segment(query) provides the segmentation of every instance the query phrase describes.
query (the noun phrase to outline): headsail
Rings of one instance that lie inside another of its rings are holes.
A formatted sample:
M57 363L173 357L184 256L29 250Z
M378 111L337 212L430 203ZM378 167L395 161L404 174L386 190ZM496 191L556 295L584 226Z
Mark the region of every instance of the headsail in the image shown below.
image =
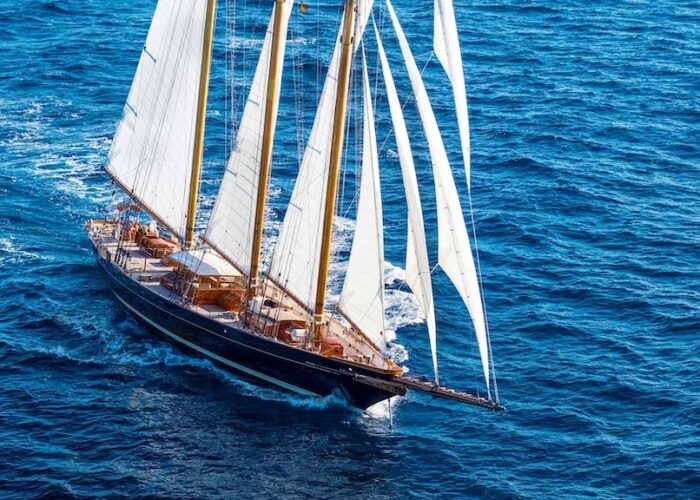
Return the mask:
M317 285L326 188L336 99L336 82L338 77L341 42L340 35L337 39L314 122L296 182L278 238L272 258L268 275L287 290L290 294L310 311L314 311ZM371 9L372 0L363 0L358 3L358 11L355 40L360 40L362 33L357 27L365 28Z
M468 189L470 191L471 187L470 160L470 141L469 118L462 57L456 24L453 4L452 0L434 0L434 52L449 77L452 86L461 141L464 165Z
M110 150L106 170L127 193L181 238L185 235L186 217L194 144L195 127L203 48L207 3L199 0L182 0L177 2L160 1L157 5L125 107Z
M408 211L408 234L406 256L405 280L417 298L427 322L435 379L439 380L437 357L436 327L431 276L424 224L423 213L411 147L401 105L397 93L391 71L378 30L375 24L375 32L393 125L401 168Z
M487 390L490 388L488 342L480 290L469 239L459 198L440 131L421 76L402 28L390 1L387 0L387 5L406 65L427 140L432 160L436 191L436 201L438 212L439 254L439 263L460 294L471 316L478 344Z
M384 256L382 208L374 114L365 57L363 52L362 62L363 76L363 146L361 180L357 207L356 228L346 275L338 306L340 312L355 325L381 349L386 348L384 312Z
M256 202L260 174L261 150L263 138L263 125L266 107L266 89L268 81L271 55L273 24L278 3L275 3L250 91L239 127L235 148L231 153L220 189L206 230L205 239L246 275L250 273L251 252L255 226ZM286 0L283 5L283 18L279 36L286 40L288 22L293 6L293 0ZM284 42L278 56L280 62L284 60ZM281 73L276 79L277 89L281 86ZM279 91L275 93L279 101Z

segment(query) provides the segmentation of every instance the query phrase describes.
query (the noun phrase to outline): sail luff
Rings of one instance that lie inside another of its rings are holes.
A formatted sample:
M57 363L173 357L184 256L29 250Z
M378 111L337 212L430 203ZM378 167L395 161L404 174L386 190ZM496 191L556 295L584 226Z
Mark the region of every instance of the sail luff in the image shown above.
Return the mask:
M216 5L216 0L207 0L204 36L202 47L202 53L196 118L194 138L193 155L187 209L187 217L185 229L185 245L188 249L193 244L196 221L196 214L203 153L204 138L209 81L211 62L211 57Z
M283 64L287 35L287 28L293 5L293 0L277 1L273 8L260 55L238 130L235 147L231 153L207 227L204 241L214 247L247 277L253 276L252 269L254 249L259 247L259 243L254 241L258 229L262 232L264 219L264 205L260 204L260 197L268 192L261 186L267 182L260 182L263 149L270 148L270 154L265 162L269 170L271 163L271 150L274 139L282 78ZM278 74L273 84L269 72L275 59ZM273 107L268 115L267 97L270 93L274 94ZM273 46L279 44L277 56L273 58ZM269 141L264 148L263 141L266 136ZM272 42L276 32L277 44ZM266 116L270 120L265 124Z
M468 107L463 64L452 0L435 0L434 7L435 16L434 27L434 51L450 80L452 87L463 155L463 159L468 191L471 189L470 133Z
M487 391L490 391L489 362L489 349L480 289L460 201L441 134L419 70L391 2L386 2L407 68L431 155L436 189L436 201L438 212L439 256L438 262L457 289L469 312L473 323L483 369Z
M376 137L373 108L365 55L363 50L362 58L363 90L363 141L361 175L355 231L350 256L343 286L337 307L348 320L382 350L386 347L385 326L383 220Z
M408 226L405 279L415 296L426 319L434 371L435 382L439 382L439 374L437 356L437 338L431 274L426 239L422 206L411 146L407 128L391 70L378 29L375 23L374 28L391 115L397 147L408 211Z

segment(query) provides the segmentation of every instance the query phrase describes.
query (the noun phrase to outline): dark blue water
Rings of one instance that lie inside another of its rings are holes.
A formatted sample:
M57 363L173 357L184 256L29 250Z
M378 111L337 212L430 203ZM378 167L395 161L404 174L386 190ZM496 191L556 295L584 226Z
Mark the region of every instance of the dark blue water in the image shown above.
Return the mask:
M700 41L700 5L696 2L610 2L456 1L469 89L473 148L473 191L494 357L507 414L496 414L412 395L393 407L393 428L383 412L370 416L351 410L337 400L311 402L248 384L149 336L112 298L93 261L81 228L83 219L103 215L112 189L101 171L146 32L153 1L0 1L0 457L0 497L42 496L283 497L499 497L585 496L651 498L700 496ZM301 114L308 134L317 96L316 59L329 57L338 7L309 1L310 14L293 16L289 59L302 63L303 86L296 93L291 70L286 75L274 176L270 232L280 222L296 169L295 123ZM226 79L233 80L233 96L244 97L270 2L239 0L229 20L238 38L227 41L223 1L219 14L207 140L203 202L210 208L230 140ZM435 274L443 381L464 389L482 389L476 352L465 310L443 274ZM395 1L431 90L460 186L464 186L456 129L441 67L429 58L432 2ZM381 153L387 227L387 259L399 276L404 253L405 209L392 137ZM413 373L431 373L426 334L412 310L410 295L392 284L390 320L398 330L397 346ZM417 160L429 230L436 234L430 167L419 131L414 126ZM403 96L408 89L389 28L385 37ZM380 91L378 124L380 141L389 134L389 121ZM226 55L235 57L236 72L224 72ZM354 175L348 175L345 195L352 191Z

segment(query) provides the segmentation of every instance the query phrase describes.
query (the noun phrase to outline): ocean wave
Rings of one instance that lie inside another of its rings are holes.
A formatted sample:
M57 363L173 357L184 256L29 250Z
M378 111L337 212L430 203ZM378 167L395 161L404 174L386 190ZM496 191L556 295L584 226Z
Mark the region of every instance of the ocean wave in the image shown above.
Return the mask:
M12 237L4 237L0 239L0 266L10 265L24 263L28 261L34 261L41 260L43 257L36 253L27 251L20 247Z

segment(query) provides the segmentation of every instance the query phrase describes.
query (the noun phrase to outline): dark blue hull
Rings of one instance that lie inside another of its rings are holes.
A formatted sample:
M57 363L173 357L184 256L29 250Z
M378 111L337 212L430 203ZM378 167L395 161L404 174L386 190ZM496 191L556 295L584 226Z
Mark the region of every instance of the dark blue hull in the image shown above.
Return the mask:
M216 322L168 300L130 278L117 267L98 257L97 261L109 280L110 286L119 301L125 305L140 322L180 347L212 360L227 370L265 384L269 384L303 395L325 397L336 391L344 394L352 405L363 409L395 395L405 393L405 389L399 388L389 382L394 377L361 367L301 350L238 328Z

